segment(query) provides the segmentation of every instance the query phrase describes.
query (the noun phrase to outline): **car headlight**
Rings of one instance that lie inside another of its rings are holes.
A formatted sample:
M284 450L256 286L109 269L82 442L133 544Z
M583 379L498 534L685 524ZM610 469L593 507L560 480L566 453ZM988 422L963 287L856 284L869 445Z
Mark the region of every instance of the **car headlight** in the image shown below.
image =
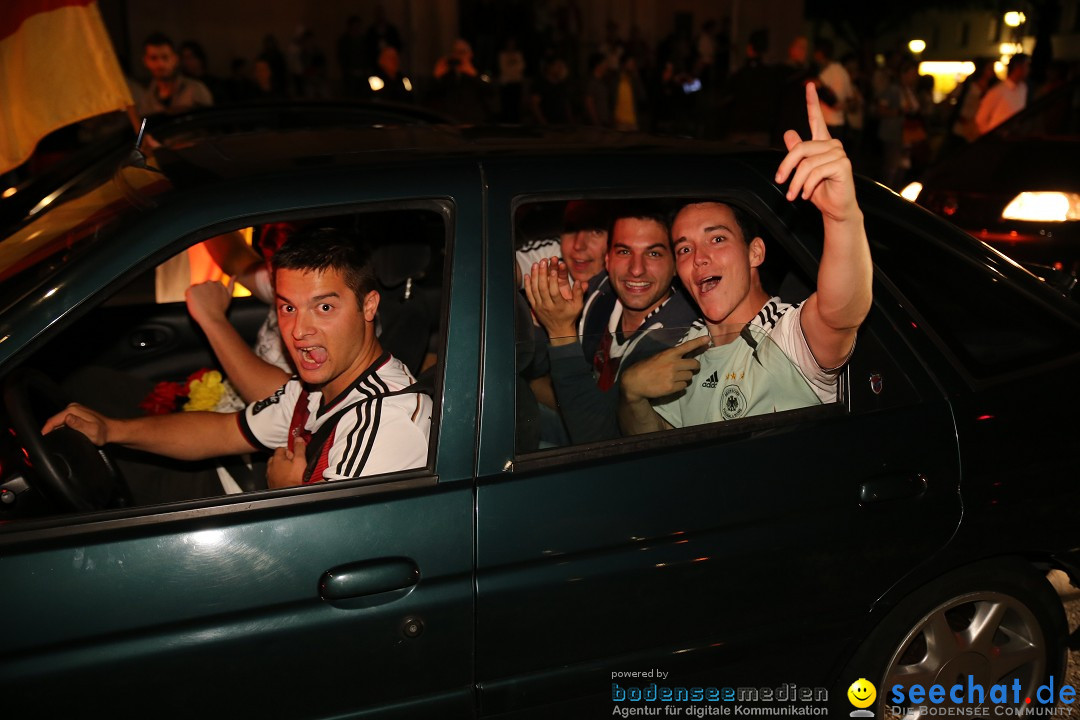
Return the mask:
M1002 213L1002 219L1030 221L1057 222L1063 222L1069 220L1080 220L1080 194L1074 193L1052 192L1022 192L1008 204Z
M912 202L916 201L923 188L922 183L916 182L910 183L901 190L900 195L904 198Z

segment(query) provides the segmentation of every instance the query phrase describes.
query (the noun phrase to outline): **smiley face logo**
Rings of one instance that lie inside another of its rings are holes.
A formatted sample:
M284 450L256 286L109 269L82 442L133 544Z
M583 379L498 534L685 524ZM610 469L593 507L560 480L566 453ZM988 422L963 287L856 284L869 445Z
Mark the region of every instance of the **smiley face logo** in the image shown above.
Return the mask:
M862 709L871 706L876 698L876 689L874 685L864 678L860 678L849 687L847 694L849 700L854 707Z

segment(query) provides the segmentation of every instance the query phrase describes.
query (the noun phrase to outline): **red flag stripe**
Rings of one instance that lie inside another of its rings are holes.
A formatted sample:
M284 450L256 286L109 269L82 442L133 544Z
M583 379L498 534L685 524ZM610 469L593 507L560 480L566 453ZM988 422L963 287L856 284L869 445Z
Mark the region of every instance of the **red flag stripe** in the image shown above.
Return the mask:
M13 34L31 16L70 6L86 6L92 4L97 0L1 0L0 5L0 40Z

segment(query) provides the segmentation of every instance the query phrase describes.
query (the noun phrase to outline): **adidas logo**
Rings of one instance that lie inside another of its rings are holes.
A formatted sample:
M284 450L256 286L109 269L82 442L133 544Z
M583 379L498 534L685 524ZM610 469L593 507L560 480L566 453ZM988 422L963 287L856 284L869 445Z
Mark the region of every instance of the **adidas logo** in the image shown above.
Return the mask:
M713 372L709 378L702 382L701 386L707 388L716 388L718 385L718 372Z

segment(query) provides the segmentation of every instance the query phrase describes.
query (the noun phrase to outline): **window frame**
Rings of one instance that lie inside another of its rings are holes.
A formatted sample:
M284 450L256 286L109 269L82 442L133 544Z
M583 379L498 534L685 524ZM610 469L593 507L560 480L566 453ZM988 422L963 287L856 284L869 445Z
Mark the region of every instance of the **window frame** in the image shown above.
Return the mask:
M850 415L849 368L846 364L838 379L838 402L726 421L629 436L599 442L540 449L524 453L513 451L506 470L516 474L580 463L645 452L660 445L694 446L720 440L729 442L804 422L811 422L837 415ZM737 188L696 192L679 189L658 192L638 190L627 191L609 190L588 193L560 192L524 192L513 195L509 205L511 229L519 208L532 203L551 203L578 200L614 201L641 200L668 200L714 198L718 201L737 205L752 214L770 238L767 248L773 243L779 243L790 263L790 271L815 280L819 263L798 233L784 223L783 218L753 192ZM516 250L519 239L515 236L510 244Z
M978 392L1057 368L1073 365L1080 356L1080 349L1011 369L988 371L985 376L979 377L969 369L968 364L953 350L951 345L919 309L919 304L912 301L874 261L875 281L897 300L918 327L908 329L907 334L921 336L927 340L969 390ZM995 273L1019 295L1057 317L1064 323L1076 323L1076 318L1070 318L1059 308L1055 308L1048 297L1039 297L1032 289L1013 281L994 264L939 239L923 224L909 221L906 217L887 216L876 207L864 211L868 220L893 226L897 231L917 234L926 242L937 247L941 253L952 256L958 262L972 267L976 272ZM930 219L936 223L940 222L946 231L958 235L965 243L979 243L975 239L935 218ZM984 244L987 253L999 256L1002 265L1017 265L1013 261ZM925 366L929 359L924 352L917 352ZM1024 269L1017 266L1014 272L1027 273Z
M442 219L444 231L442 286L439 314L439 350L435 367L435 384L427 462L424 467L373 476L313 484L294 488L270 489L167 503L98 510L89 512L64 512L54 515L11 520L0 524L0 547L67 538L73 534L108 532L124 528L145 528L178 521L225 516L258 511L274 511L293 507L306 508L312 503L345 502L383 493L399 493L438 485L437 467L442 431L443 400L457 223L460 209L456 200L447 194L390 199L359 200L312 208L264 212L254 211L209 224L176 237L98 288L22 348L6 367L4 377L17 369L45 344L67 331L97 308L107 307L110 300L146 273L154 273L157 266L204 240L232 231L265 223L343 217L362 213L413 210L433 212ZM118 235L122 238L139 231L138 223ZM164 307L170 303L154 303L154 307Z

